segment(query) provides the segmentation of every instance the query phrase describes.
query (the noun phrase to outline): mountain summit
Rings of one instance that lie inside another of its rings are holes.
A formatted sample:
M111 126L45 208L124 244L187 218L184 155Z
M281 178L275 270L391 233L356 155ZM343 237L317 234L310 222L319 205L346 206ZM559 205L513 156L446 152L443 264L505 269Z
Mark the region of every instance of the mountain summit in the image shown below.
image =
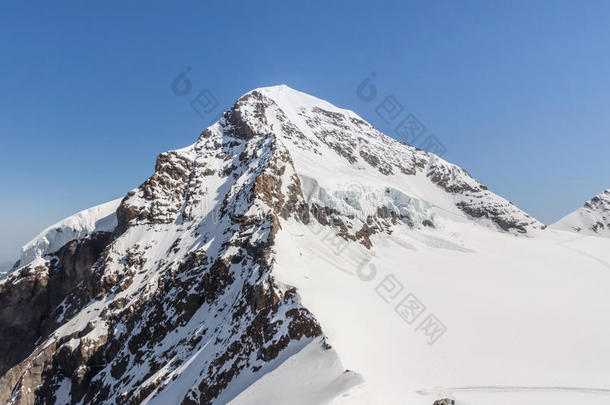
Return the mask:
M555 229L562 229L586 234L610 237L610 188L600 193L584 204L584 206L561 219L551 226Z
M327 403L340 400L355 403L432 403L423 388L457 385L456 375L496 383L503 379L489 369L519 370L547 366L551 357L569 372L584 358L555 352L545 339L556 339L553 331L566 329L563 319L540 320L546 310L531 308L519 327L549 323L524 349L510 327L502 334L505 312L544 298L549 307L560 312L564 302L537 284L543 272L579 258L577 254L539 235L545 226L475 180L463 169L436 156L385 136L352 112L283 85L256 89L244 95L190 146L158 155L153 175L123 198L83 211L50 227L25 246L13 272L0 282L0 402L29 403L182 404ZM597 295L594 291L581 304L594 317L606 307L590 305ZM514 352L532 354L536 366L521 363ZM525 373L514 372L508 380L516 384ZM523 279L536 271L534 282L523 285ZM439 340L451 328L454 340ZM563 338L576 347L580 336ZM476 323L485 320L488 330ZM472 355L479 349L485 356Z

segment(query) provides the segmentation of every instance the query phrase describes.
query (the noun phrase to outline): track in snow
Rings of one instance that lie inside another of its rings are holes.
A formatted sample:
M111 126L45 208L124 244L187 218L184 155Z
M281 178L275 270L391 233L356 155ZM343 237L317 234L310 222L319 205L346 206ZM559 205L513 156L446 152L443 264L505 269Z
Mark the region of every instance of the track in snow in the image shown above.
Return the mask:
M432 395L441 392L516 392L539 391L564 392L571 392L589 394L610 395L610 388L578 387L546 386L464 386L460 387L450 387L435 389L430 389L418 390L417 393L421 395Z
M559 246L561 246L571 250L575 252L588 257L600 263L605 266L605 267L610 268L610 264L607 262L593 255L573 247L566 245L568 243L581 239L585 237L585 235L584 235L571 239L562 241L555 243Z

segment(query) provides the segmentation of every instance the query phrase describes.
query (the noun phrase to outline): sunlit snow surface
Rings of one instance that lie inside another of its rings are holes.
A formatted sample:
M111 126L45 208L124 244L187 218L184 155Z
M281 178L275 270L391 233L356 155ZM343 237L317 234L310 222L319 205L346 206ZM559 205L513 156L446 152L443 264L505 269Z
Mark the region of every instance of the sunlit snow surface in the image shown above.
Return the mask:
M605 320L610 307L607 297L607 286L610 281L610 253L606 239L585 236L575 240L573 233L546 231L527 239L499 233L466 223L456 223L441 232L402 230L389 237L375 237L371 252L353 244L340 254L311 231L295 224L282 230L277 249L277 280L299 288L304 305L315 314L346 367L358 371L366 379L366 389L350 403L375 403L375 399L384 398L385 403L431 404L434 395L421 395L418 391L451 395L467 404L512 403L528 404L551 403L609 403L610 394L554 390L518 391L518 387L575 387L608 388L610 349L610 330ZM399 303L410 292L426 306L424 312L410 324L395 311ZM429 313L435 315L447 328L434 344L429 345L425 333L417 328ZM362 262L375 267L377 275L368 282L357 271ZM467 391L443 388L486 386L493 388ZM392 275L402 288L383 288ZM492 387L516 387L503 390Z

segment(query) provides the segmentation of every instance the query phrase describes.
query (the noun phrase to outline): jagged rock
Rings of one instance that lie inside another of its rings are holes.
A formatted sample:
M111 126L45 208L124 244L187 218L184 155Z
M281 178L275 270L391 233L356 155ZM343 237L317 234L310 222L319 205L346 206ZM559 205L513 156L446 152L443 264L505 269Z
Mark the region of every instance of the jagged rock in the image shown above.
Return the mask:
M60 324L66 313L80 311L81 303L92 295L94 289L95 277L91 270L92 266L99 258L110 239L110 233L98 233L79 241L70 242L53 255L53 259L35 267L28 265L12 274L0 284L0 358L0 375L27 357L32 351L38 339L44 339ZM67 305L57 307L65 299Z

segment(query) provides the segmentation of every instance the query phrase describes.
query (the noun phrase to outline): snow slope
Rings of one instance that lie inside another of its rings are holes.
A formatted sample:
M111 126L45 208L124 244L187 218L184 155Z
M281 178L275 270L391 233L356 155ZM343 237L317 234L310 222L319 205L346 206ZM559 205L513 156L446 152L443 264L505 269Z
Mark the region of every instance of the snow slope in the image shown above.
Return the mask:
M434 155L384 136L354 113L282 85L248 92L191 146L158 156L153 176L121 199L50 228L25 247L23 265L0 283L0 388L0 400L17 404L44 401L51 403L252 404L263 403L432 404L437 398L452 397L461 405L609 403L610 329L604 319L610 308L605 288L610 280L610 240L548 228L481 184L462 169Z
M584 206L561 219L552 225L553 228L571 231L591 235L597 235L606 237L610 237L610 189L607 189L585 203Z
M24 266L37 259L44 257L46 254L53 253L71 240L80 239L84 238L96 232L112 231L115 227L117 223L115 212L121 202L121 198L81 211L47 228L34 238L22 247L18 267Z
M277 246L277 281L298 287L304 305L312 310L346 367L359 372L366 381L366 395L349 403L373 403L381 397L384 403L432 404L434 397L451 395L466 404L512 403L529 404L609 403L610 397L607 392L595 394L574 392L566 395L557 390L537 391L529 394L516 390L496 390L492 387L581 387L608 388L610 350L606 344L610 331L604 319L610 308L606 288L610 279L610 252L607 241L585 235L577 241L568 232L546 231L528 240L483 229L463 221L441 231L396 229L391 236L374 236L371 251L351 242L340 254L316 231L295 223L285 227ZM415 320L401 318L401 302L411 293L426 307ZM432 345L421 325L429 314L436 316L447 329ZM452 391L449 387L488 386L488 391ZM419 395L421 390L429 391L432 395Z

